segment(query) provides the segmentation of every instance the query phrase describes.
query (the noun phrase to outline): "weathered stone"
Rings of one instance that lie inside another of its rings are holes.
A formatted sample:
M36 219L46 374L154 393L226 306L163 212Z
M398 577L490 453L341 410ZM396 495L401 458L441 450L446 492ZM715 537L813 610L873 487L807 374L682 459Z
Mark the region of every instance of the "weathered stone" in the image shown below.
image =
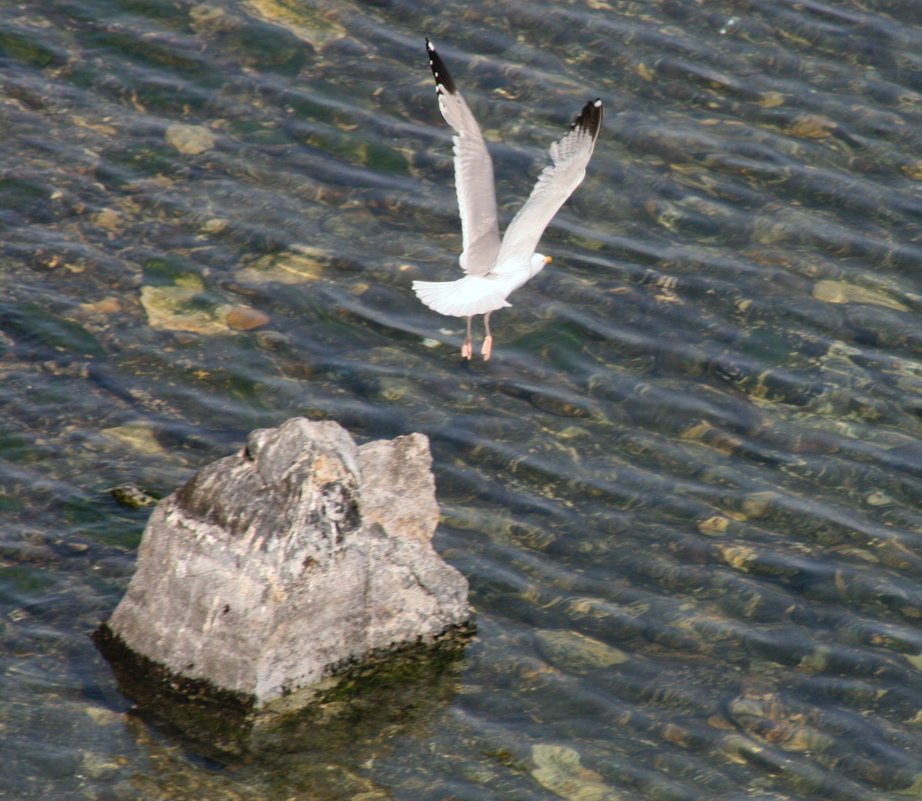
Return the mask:
M116 641L180 678L206 683L252 703L255 708L296 707L327 691L337 676L356 665L411 646L436 642L470 620L466 579L439 558L430 543L438 518L427 438L419 433L358 447L339 424L294 418L277 428L252 432L243 451L203 467L185 486L156 505L141 543L136 572L125 596L105 627L105 641Z
M431 472L431 459L427 436L416 433L390 441L382 440L371 442L358 449L360 468L363 479L362 493L363 517L366 522L379 523L389 534L408 538L423 544L430 542L439 518L439 508L436 500L434 478Z

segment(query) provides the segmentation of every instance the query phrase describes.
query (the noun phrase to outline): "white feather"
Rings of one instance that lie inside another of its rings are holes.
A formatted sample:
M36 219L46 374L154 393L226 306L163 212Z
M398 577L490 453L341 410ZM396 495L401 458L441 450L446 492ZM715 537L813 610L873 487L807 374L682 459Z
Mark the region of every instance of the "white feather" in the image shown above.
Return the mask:
M586 103L570 130L549 148L551 164L542 171L529 198L510 223L504 237L500 241L491 158L478 125L433 45L426 41L442 115L454 131L455 172L463 239L463 252L459 261L467 276L452 282L413 281L413 290L425 305L443 315L465 317L491 312L510 305L505 298L540 271L549 259L534 251L546 227L562 205L583 179L603 120L601 99ZM471 327L468 318L467 335L462 354L470 359ZM489 358L492 342L487 318L484 357Z
M446 316L468 316L486 313L512 305L506 301L505 283L475 275L468 275L455 281L439 282L413 281L413 289L424 305Z

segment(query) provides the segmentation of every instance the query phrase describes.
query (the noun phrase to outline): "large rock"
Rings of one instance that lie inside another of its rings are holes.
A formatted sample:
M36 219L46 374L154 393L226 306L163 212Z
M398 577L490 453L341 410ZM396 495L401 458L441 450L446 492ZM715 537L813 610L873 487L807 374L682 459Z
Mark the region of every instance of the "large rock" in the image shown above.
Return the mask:
M345 671L406 647L437 643L470 621L466 579L437 555L430 544L438 517L427 437L419 433L357 447L347 432L336 423L293 418L278 428L252 432L243 451L202 468L185 486L158 504L143 536L136 570L126 594L105 627L103 639L165 668L166 674L201 682L253 702L256 709L296 697L303 704Z

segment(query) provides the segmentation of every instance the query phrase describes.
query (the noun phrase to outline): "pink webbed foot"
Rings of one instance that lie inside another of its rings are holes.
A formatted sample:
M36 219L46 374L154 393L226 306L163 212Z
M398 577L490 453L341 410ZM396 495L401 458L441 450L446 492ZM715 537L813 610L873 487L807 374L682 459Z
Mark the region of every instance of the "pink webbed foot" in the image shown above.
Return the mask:
M482 353L484 360L489 360L491 356L493 339L492 336L487 335L484 339L482 347Z
M463 358L468 359L472 359L472 349L471 342L470 338L467 338L462 346L461 350L461 354Z

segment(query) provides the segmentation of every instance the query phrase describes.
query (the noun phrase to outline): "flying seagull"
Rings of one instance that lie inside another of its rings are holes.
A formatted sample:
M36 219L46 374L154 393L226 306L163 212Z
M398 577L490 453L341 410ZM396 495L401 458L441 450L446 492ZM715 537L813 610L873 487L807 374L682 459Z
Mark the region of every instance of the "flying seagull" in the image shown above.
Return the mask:
M507 296L537 274L552 259L534 251L544 230L559 209L583 179L600 130L603 112L600 98L587 102L567 133L550 147L551 164L542 171L530 196L508 226L504 237L500 240L492 163L478 124L432 43L427 39L426 44L442 116L454 131L453 143L456 186L462 229L463 250L458 261L466 276L451 282L413 281L413 290L426 306L442 314L467 318L467 334L461 353L464 358L472 358L471 325L473 315L484 314L485 332L482 353L484 359L489 359L492 351L492 337L489 323L490 313L508 305Z

